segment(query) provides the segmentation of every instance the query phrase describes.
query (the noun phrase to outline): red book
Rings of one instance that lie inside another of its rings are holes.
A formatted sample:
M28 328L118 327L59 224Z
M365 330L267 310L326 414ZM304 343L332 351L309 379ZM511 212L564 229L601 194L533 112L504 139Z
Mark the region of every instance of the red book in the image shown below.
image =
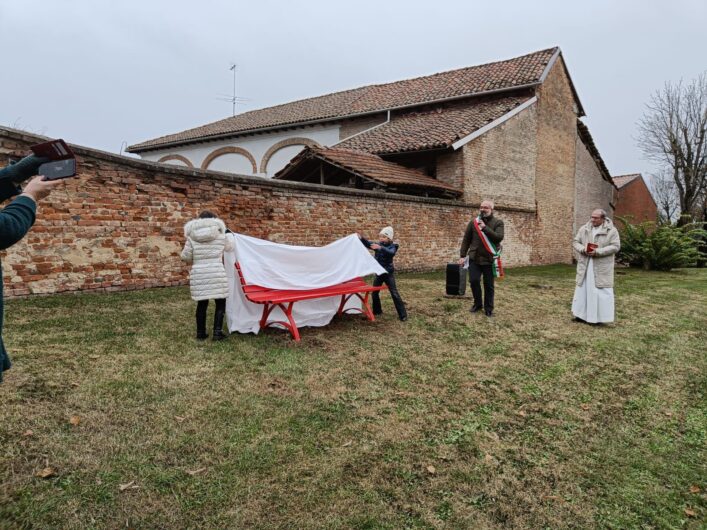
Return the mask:
M590 253L595 250L598 246L597 244L589 243L587 243L586 250L587 253Z

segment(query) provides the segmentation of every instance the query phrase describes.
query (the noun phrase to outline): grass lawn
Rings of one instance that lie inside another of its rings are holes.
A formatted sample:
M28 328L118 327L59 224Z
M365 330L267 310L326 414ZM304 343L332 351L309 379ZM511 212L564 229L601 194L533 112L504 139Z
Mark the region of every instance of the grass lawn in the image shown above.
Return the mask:
M408 323L398 323L388 294L384 296L385 315L373 324L350 315L324 328L304 329L302 344L294 344L283 331L231 337L220 343L194 341L193 304L185 287L105 295L58 296L9 301L6 307L5 341L15 364L0 387L0 528L631 528L705 528L707 507L707 269L662 273L620 270L617 276L617 324L596 328L570 322L574 270L566 266L513 269L497 289L496 318L468 314L469 299L445 299L443 274L400 275L399 286L411 314Z

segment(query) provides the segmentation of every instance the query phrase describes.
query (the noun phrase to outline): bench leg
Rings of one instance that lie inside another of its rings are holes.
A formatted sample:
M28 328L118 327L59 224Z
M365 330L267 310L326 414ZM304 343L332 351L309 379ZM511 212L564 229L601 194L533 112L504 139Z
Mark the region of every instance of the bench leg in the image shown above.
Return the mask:
M363 308L363 312L367 317L371 321L375 321L375 317L370 307L369 302L369 296L370 292L366 292L363 298L358 293L359 299L360 297L362 302Z
M348 295L341 295L341 300L337 313L338 316L342 315L345 311L344 312L344 308L349 299L350 299L352 295L350 294Z
M285 306L283 303L273 304L269 304L267 308L264 308L263 315L261 319L261 329L268 326L279 325L285 327L291 334L294 340L298 342L300 341L300 336L297 325L292 315L292 311L294 302L291 302ZM275 307L280 308L286 317L288 321L274 321L267 324L267 319L269 315Z
M290 302L288 305L286 310L283 309L288 319L290 325L289 328L292 335L295 341L298 342L300 341L300 336L298 328L292 316L292 309L295 302Z
M275 306L271 304L267 303L265 303L263 307L263 311L260 322L260 328L261 330L265 328L267 323L267 320L270 314L274 308Z

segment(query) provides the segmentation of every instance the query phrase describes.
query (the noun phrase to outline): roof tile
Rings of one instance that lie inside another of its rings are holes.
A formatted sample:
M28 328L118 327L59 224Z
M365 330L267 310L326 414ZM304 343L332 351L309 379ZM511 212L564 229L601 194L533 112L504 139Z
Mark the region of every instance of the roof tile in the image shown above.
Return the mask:
M179 144L203 140L215 136L237 134L267 128L321 120L343 118L348 116L428 103L451 98L469 96L490 91L534 84L538 83L548 63L559 48L550 48L511 59L454 70L417 78L377 85L372 85L306 99L248 112L174 134L168 135L129 146L128 151L138 152L170 144Z

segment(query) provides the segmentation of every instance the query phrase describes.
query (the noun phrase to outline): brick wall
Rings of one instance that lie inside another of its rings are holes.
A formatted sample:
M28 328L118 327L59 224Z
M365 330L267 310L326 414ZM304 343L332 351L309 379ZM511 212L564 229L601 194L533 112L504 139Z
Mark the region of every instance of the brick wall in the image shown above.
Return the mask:
M464 189L465 201L477 203L486 198L491 199L500 204L512 205L529 210L535 210L535 175L537 159L537 111L534 104L507 121L468 143L463 147Z
M577 136L576 143L575 200L575 215L573 232L576 233L579 227L587 223L593 210L601 208L608 212L612 216L612 201L614 186L605 180L596 162L579 136Z
M1 254L7 296L82 290L119 290L184 284L188 268L178 260L183 243L182 226L202 209L215 210L234 231L280 242L318 246L359 230L373 237L382 226L393 225L402 248L396 262L401 270L435 270L456 258L466 222L479 205L448 201L286 182L162 165L76 147L80 174L40 203L37 222L22 241ZM509 265L530 264L536 222L533 210L505 209L500 201L498 214L506 223L507 238L504 253ZM0 165L6 165L8 153L41 141L40 137L0 128Z
M466 172L464 162L464 150L461 149L453 152L441 154L436 157L435 178L440 181L451 185L460 190L465 190Z
M571 243L574 220L574 189L576 154L576 122L575 101L561 56L555 63L545 81L538 90L537 117L537 154L536 177L537 224L536 240L531 257L532 263L552 263L561 262L570 263L572 259Z
M639 223L645 221L656 221L657 217L657 207L648 188L641 176L633 180L621 188L616 193L616 199L614 216L632 216L631 223Z

